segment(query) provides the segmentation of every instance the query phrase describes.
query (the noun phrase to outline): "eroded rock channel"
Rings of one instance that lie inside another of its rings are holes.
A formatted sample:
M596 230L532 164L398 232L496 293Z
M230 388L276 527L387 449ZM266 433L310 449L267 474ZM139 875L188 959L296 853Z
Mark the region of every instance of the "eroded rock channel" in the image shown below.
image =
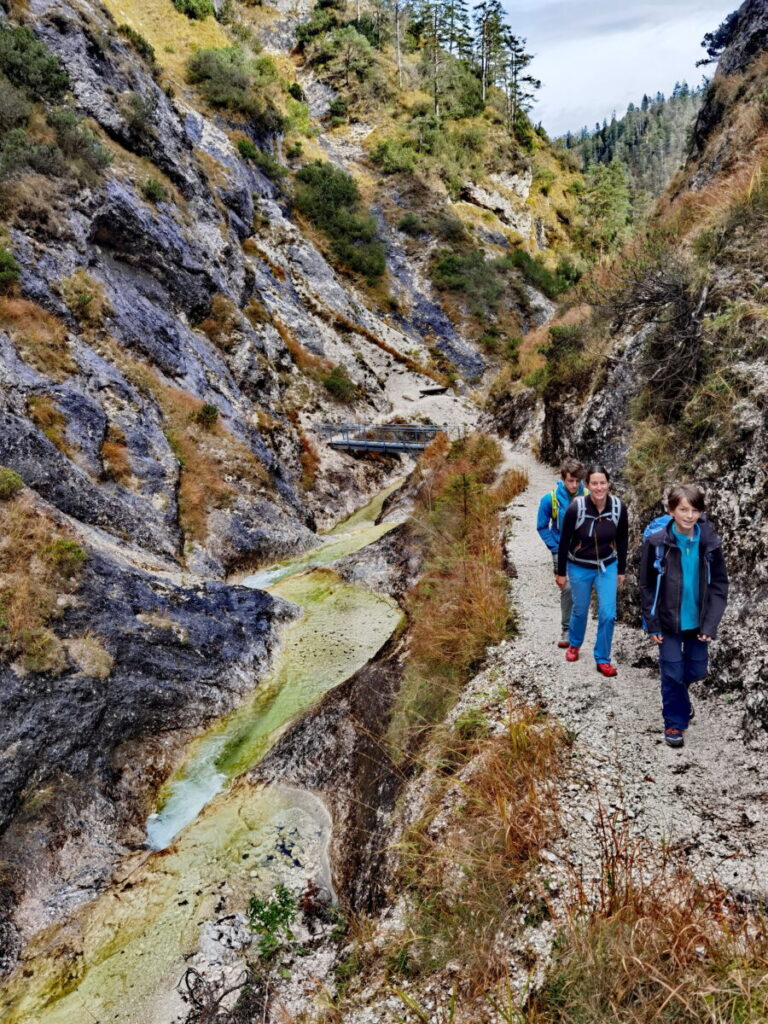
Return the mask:
M57 924L36 934L3 992L3 1020L12 1024L65 1024L86 1019L165 1024L184 1012L177 986L187 963L205 941L206 923L232 908L244 909L251 895L268 895L278 883L299 890L310 880L318 889L333 893L334 883L329 858L333 810L308 788L323 789L320 777L290 778L290 765L277 769L288 750L298 757L307 756L306 726L325 743L333 734L334 704L348 702L354 689L343 683L376 671L370 664L388 643L403 617L396 599L348 580L372 550L373 577L389 532L399 527L395 519L376 522L393 485L329 536L320 550L243 579L243 585L263 588L303 609L285 628L270 673L242 705L192 741L160 795L159 806L149 819L147 845L124 861L115 884ZM251 771L289 727L326 694L318 712L296 725L298 742L281 744L282 753L260 773ZM370 707L375 718L378 701L372 693Z

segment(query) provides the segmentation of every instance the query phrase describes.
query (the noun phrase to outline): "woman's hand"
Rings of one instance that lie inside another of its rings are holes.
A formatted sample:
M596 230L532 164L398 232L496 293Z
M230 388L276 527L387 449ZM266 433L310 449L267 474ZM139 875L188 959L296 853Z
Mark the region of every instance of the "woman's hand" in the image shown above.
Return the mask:
M619 574L617 578L618 586L621 587L623 586L625 582L626 576L625 574Z
M702 642L709 643L713 641L713 637L709 635L698 635L697 639Z
M659 646L663 641L663 634L650 634L651 639Z
M555 583L559 589L563 589L567 581L567 577L563 576L555 575Z

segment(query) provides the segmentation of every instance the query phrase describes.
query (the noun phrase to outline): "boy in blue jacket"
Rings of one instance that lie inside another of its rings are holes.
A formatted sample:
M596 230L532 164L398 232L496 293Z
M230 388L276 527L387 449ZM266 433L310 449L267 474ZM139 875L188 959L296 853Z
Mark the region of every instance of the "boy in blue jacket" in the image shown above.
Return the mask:
M586 493L583 482L585 469L580 461L569 457L561 464L561 478L553 489L542 497L539 504L537 520L537 530L544 543L552 555L554 571L557 575L557 565L560 536L564 515L570 503L575 497ZM568 631L572 607L572 597L570 586L566 583L561 592L561 631L558 648L567 648L569 644Z

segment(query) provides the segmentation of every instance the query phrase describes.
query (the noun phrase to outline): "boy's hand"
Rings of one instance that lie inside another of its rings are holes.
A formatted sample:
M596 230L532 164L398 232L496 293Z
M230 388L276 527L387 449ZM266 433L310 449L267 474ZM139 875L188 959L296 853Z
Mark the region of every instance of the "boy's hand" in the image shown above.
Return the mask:
M698 635L698 639L703 642L708 643L712 642L713 638L712 636L708 635Z
M660 645L663 641L663 634L650 634L651 639L657 644Z

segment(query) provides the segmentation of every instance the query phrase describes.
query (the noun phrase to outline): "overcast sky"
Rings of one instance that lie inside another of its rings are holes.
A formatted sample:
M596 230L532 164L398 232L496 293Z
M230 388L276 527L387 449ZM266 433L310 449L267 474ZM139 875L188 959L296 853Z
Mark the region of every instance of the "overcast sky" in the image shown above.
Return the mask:
M514 32L528 39L528 50L536 56L529 70L544 83L532 115L553 137L611 117L614 110L621 116L630 101L639 102L643 94L670 93L678 80L686 79L691 86L699 83L704 70L711 74L713 69L695 68L695 62L706 54L699 44L705 32L715 29L729 13L740 5L737 0L570 0L503 0Z

